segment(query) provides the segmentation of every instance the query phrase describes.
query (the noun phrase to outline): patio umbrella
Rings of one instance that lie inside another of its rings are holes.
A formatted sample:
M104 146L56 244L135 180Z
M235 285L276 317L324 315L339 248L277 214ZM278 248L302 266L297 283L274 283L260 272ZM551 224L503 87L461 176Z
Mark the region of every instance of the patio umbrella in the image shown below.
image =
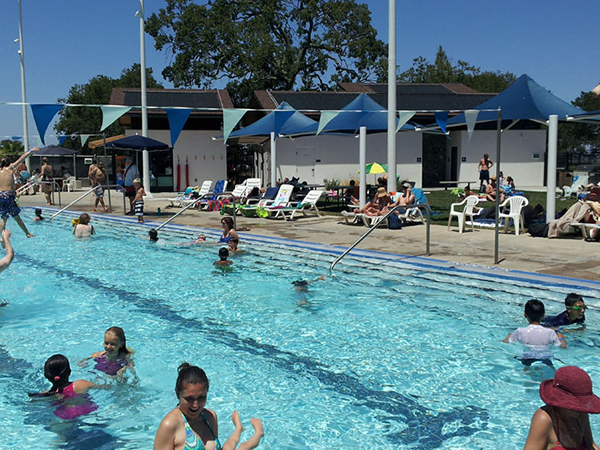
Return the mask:
M375 162L373 163L368 164L364 167L366 168L365 174L379 174L386 173L388 172L388 168L386 164L382 164ZM356 172L360 174L360 170Z
M75 150L70 149L54 145L49 145L49 146L41 148L33 154L36 156L41 156L39 157L48 156L52 157L59 156L73 156L73 176L76 176L76 156L75 156L78 152Z

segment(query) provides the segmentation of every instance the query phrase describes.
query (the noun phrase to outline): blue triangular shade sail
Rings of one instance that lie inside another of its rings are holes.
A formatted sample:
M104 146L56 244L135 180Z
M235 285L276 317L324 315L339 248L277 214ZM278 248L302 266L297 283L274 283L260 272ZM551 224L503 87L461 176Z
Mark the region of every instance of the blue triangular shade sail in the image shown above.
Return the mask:
M58 137L59 145L62 146L66 140L68 136L60 136Z
M106 144L106 148L113 148L131 150L140 151L144 150L153 151L169 150L169 145L151 138L135 135L116 140Z
M496 96L473 109L483 110L501 108L501 120L528 120L547 121L550 115L558 115L559 119L566 119L566 115L582 114L584 111L557 97L542 87L526 74L522 74L512 85ZM477 118L477 122L496 121L498 116L496 111L481 111ZM465 124L465 117L463 113L447 121L448 125Z
M30 104L31 108L34 119L42 144L46 145L45 144L45 133L49 124L57 113L63 108L63 105L49 104Z
M372 132L381 131L379 132L387 131L388 127L387 118L387 110L373 100L367 94L362 93L337 113L331 112L322 116L319 126L319 132L334 132L332 131L355 133L362 127L366 127L368 131ZM407 124L401 127L405 130L414 130L414 127ZM395 123L398 124L398 118Z
M246 127L231 133L229 137L234 138L248 136L270 136L270 132L274 132L276 137L281 134L282 135L315 134L317 130L318 123L297 111L286 102L282 102L275 110L259 120Z
M192 111L191 109L166 109L170 130L171 146L174 146L184 126Z
M436 121L440 128L443 133L446 133L446 126L448 115L448 111L437 111L434 113Z

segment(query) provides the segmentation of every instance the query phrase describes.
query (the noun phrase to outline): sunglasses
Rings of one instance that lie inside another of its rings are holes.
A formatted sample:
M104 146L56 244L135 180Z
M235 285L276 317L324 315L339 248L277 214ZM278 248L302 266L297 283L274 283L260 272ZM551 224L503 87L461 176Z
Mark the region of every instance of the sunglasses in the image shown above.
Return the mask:
M584 311L586 310L586 306L571 306L570 308L577 311L581 310Z

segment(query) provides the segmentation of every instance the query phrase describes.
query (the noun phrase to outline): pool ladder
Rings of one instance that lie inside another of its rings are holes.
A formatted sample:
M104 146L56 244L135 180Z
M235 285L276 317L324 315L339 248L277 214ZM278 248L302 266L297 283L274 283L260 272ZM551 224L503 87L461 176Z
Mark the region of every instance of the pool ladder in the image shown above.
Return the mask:
M330 265L329 270L332 271L337 263L342 259L371 233L375 229L392 214L395 210L400 208L409 209L413 209L416 208L425 210L427 219L426 222L426 255L430 257L430 225L431 211L429 205L425 204L421 204L417 205L412 205L408 208L407 205L399 205L393 208L386 214L375 224L371 227L355 242L346 250L341 255L336 258L334 262Z

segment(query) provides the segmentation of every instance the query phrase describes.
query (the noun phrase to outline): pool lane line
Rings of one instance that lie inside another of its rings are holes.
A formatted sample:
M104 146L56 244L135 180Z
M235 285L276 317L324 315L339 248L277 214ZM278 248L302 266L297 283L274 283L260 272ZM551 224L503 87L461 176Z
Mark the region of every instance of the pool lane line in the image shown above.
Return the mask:
M408 267L416 267L423 269L440 271L456 275L464 275L478 279L484 279L488 278L523 282L529 285L560 288L561 289L591 289L599 292L594 297L600 299L600 281L589 280L510 269L467 263L462 263L430 258L371 250L354 249L349 257L358 260L362 259L393 262ZM338 256L345 251L346 247L315 243L276 237L262 236L244 233L237 233L249 242L257 242L270 245L277 244L300 249L305 249ZM221 234L219 230L170 223L164 229L184 231L204 232L212 235ZM92 218L126 224L137 224L136 219L131 217L108 216L91 213ZM140 225L150 228L158 226L160 222L146 221ZM62 213L78 216L78 212L66 211ZM44 210L53 211L58 209L45 207Z
M208 318L202 320L183 317L160 299L150 299L103 282L66 269L57 267L27 255L21 255L21 263L63 276L67 276L71 281L78 282L108 296L115 296L125 303L133 304L139 313L147 313L173 326L186 330L194 329L217 344L224 345L234 351L239 351L261 358L265 358L269 363L283 371L305 379L316 377L325 388L342 396L354 398L354 403L360 407L366 406L380 414L384 411L388 416L379 420L385 424L403 420L399 425L408 425L402 431L384 435L396 445L420 444L422 448L439 448L446 440L459 436L469 436L488 427L489 413L483 408L473 405L437 412L423 406L409 396L393 391L379 391L367 387L358 379L352 376L330 370L326 364L314 360L271 345L259 342L252 338L242 338L218 321ZM446 424L453 422L460 424L453 432L442 433ZM395 423L388 428L398 428Z

